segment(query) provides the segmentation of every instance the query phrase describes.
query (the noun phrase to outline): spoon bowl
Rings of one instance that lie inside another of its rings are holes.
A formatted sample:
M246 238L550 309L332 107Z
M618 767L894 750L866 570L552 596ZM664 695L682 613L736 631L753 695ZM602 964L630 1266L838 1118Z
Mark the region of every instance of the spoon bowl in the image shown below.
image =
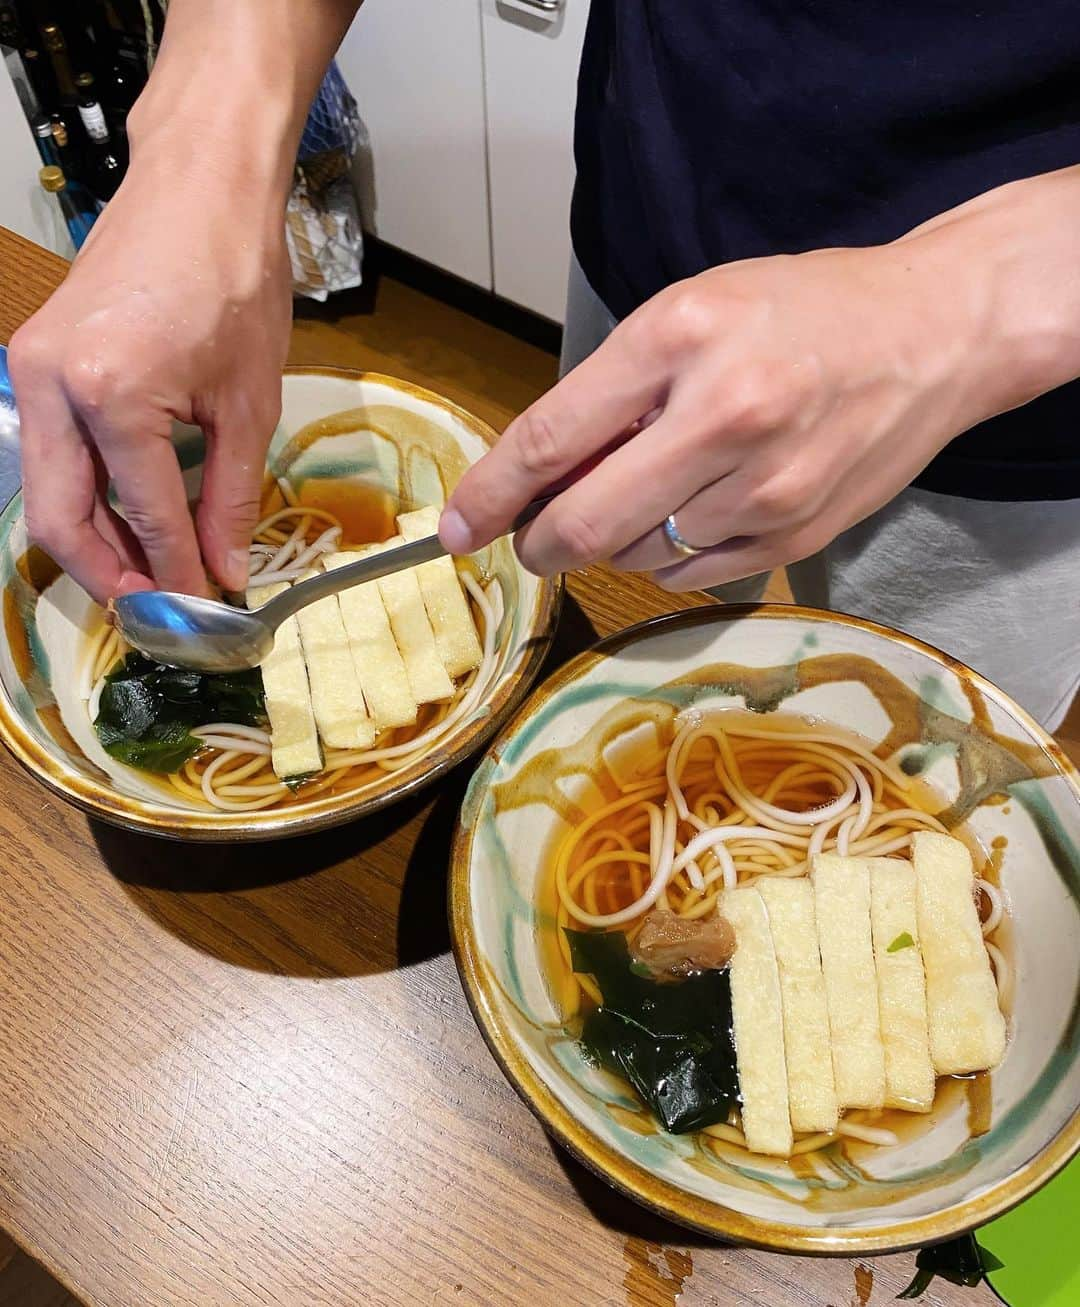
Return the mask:
M233 607L219 601L182 594L150 590L133 593L119 599L114 606L117 625L126 642L156 662L211 673L239 671L257 667L274 646L274 628L260 616L260 611Z

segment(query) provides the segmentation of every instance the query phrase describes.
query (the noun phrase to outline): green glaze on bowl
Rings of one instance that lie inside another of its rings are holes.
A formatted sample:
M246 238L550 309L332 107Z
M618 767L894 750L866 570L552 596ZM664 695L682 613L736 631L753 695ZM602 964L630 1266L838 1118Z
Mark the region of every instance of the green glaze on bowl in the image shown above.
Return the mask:
M712 1234L777 1249L842 1254L899 1249L942 1239L985 1222L1020 1201L1062 1167L1080 1143L1080 795L1075 770L1050 738L1001 692L964 666L916 640L864 621L790 606L700 608L644 624L612 637L568 664L538 690L491 747L472 780L454 843L451 889L453 939L462 979L481 1030L512 1083L545 1125L579 1158L623 1191L668 1217ZM753 710L766 720L778 710L854 731L931 783L950 804L943 817L994 850L1011 915L1009 950L1016 972L1008 1052L990 1079L991 1123L988 1132L971 1137L964 1082L945 1082L930 1118L915 1117L895 1148L875 1149L850 1141L796 1162L756 1157L729 1147L719 1156L692 1137L658 1132L623 1085L587 1063L548 986L541 942L554 923L539 891L555 840L580 816L596 771L631 731L647 731L689 708Z
M114 824L169 837L196 840L272 839L335 825L374 811L433 781L482 745L518 705L537 674L553 635L562 583L537 579L521 569L508 541L498 541L473 559L479 575L499 578L504 598L496 668L479 708L422 759L350 793L321 796L283 808L244 813L213 812L186 802L172 788L113 762L101 753L75 698L85 655L84 633L99 612L86 595L41 552L28 546L20 494L0 513L0 582L5 619L0 644L0 737L20 762L63 798ZM269 451L267 477L285 477L299 494L319 481L362 482L386 491L405 505L441 504L469 464L481 457L496 436L485 424L439 396L405 382L374 374L331 369L289 368L283 380L282 417ZM175 445L191 499L197 497L203 459L202 433L178 427Z

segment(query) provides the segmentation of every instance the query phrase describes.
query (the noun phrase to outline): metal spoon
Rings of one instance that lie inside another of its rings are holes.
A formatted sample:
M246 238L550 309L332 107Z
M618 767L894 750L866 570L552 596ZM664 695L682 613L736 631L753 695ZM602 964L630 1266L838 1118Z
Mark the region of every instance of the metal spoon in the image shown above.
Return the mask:
M125 640L136 649L160 663L212 673L237 671L257 666L272 648L276 627L305 606L346 589L443 556L447 552L436 534L386 551L295 584L256 609L237 608L218 601L176 593L157 591L136 592L116 600L114 607L117 627ZM513 522L512 533L538 515L555 496L532 501Z

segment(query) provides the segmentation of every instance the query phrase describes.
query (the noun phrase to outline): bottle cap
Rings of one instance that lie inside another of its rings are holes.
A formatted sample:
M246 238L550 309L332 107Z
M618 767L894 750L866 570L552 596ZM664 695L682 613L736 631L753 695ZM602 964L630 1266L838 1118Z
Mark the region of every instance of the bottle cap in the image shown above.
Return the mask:
M65 148L68 144L68 134L66 125L61 121L52 121L52 133L58 147Z
M59 27L54 24L47 24L40 29L46 49L53 53L59 53L66 50L64 39Z
M84 88L88 88L94 86L94 76L89 70L78 74L74 79L77 87Z
M42 187L48 192L54 193L63 190L66 184L66 180L62 169L54 165L42 167L39 171L39 179Z
M46 118L41 118L34 121L34 130L37 136L43 138L50 138L53 133L53 126L50 120Z

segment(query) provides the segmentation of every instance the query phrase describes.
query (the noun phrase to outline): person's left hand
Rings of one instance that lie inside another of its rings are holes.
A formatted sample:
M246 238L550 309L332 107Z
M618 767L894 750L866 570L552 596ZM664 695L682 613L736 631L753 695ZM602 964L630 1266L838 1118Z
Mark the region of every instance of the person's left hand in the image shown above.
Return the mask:
M543 576L607 559L622 570L653 572L659 584L675 591L720 584L808 557L898 493L957 434L996 412L1025 401L1047 386L1037 367L1023 366L1023 345L1000 319L989 254L979 243L984 226L942 222L885 247L828 250L747 261L708 271L661 292L624 321L598 350L511 424L497 447L466 474L441 517L441 540L454 553L467 553L502 533L527 502L558 482L572 482L515 540L523 565ZM670 513L684 542L705 550L691 559L679 553L661 530Z

